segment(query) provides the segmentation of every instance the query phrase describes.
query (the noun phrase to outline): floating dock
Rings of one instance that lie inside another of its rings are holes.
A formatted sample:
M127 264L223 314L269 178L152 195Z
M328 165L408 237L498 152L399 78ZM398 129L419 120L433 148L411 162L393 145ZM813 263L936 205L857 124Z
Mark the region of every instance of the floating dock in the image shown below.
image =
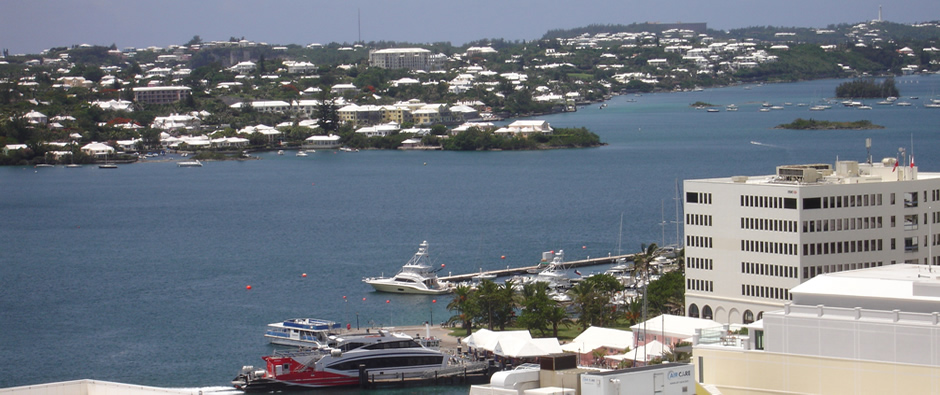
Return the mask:
M540 264L531 266L515 268L510 268L464 274L451 275L447 276L439 276L439 280L456 283L470 281L473 277L483 275L494 275L497 277L501 277L517 275L531 274L531 271L537 271L546 267L547 264ZM626 261L633 261L635 254L627 254L623 255L619 255L573 261L563 262L560 266L565 269L607 264L614 264L622 259Z

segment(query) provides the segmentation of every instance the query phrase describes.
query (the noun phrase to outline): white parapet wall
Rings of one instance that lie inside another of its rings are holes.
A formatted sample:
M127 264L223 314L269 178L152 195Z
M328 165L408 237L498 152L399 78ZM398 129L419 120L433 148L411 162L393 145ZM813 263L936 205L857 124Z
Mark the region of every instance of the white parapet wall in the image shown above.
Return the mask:
M0 394L33 395L140 395L145 394L149 395L162 394L190 394L195 395L204 394L203 390L197 389L177 389L152 387L86 379L79 380L6 388L0 388Z

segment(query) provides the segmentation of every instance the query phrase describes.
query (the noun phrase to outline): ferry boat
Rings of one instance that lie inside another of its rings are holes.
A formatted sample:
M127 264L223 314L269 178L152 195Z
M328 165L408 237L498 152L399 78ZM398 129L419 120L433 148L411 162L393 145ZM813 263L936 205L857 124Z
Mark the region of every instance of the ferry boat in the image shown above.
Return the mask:
M439 281L436 272L444 268L443 263L437 270L431 267L427 241L423 241L414 256L404 265L399 273L390 278L380 277L364 278L362 281L373 286L376 291L383 292L415 294L444 294L452 291L452 287L448 284Z
M266 392L290 389L317 388L353 385L359 384L360 365L364 365L364 373L374 379L418 377L429 371L446 368L448 359L441 351L426 347L408 335L381 330L377 333L352 335L336 339L338 343L335 348L321 349L305 349L276 352L272 355L262 357L266 364L264 369L256 369L252 366L245 366L232 382L236 389L248 392L261 391Z
M329 336L333 333L331 331L340 329L340 324L332 321L310 318L299 318L295 319L290 319L279 322L268 324L264 337L268 338L270 343L275 344L293 346L308 347L317 349L329 347L330 341Z

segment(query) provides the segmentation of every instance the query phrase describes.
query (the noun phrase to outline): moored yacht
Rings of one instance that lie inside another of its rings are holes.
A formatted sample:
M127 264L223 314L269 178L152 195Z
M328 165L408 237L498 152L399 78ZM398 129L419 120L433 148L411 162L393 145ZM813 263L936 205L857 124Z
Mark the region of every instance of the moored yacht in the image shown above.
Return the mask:
M279 322L268 324L264 337L268 338L270 343L274 344L315 348L315 349L324 348L328 346L330 342L329 337L333 332L331 331L340 329L340 324L331 321L309 318L299 318L295 319L290 319Z
M397 293L420 294L443 294L451 292L452 288L450 285L439 281L436 272L444 267L443 263L437 270L431 267L427 241L423 241L414 256L404 265L399 273L390 278L380 277L364 278L363 281L373 286L376 291Z
M288 389L315 388L354 385L358 384L360 364L364 366L365 373L374 379L394 377L420 376L427 372L441 369L447 367L447 359L441 351L427 348L408 335L381 330L377 333L352 335L335 338L337 344L335 348L318 349L314 350L306 349L276 352L272 355L261 357L267 363L264 369L245 366L240 373L232 382L235 388L245 391L262 391L267 392Z

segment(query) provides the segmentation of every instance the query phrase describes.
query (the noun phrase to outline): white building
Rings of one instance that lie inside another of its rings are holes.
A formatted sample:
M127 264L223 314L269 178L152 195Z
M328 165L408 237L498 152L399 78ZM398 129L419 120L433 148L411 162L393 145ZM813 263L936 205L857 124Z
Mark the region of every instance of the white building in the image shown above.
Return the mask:
M191 88L184 86L155 86L153 87L135 87L132 89L134 94L134 101L137 102L153 104L166 104L176 102L185 99L191 95Z
M940 217L932 205L940 206L940 173L919 173L913 162L906 165L893 158L885 158L882 162L871 164L848 161L837 161L835 168L827 164L779 166L776 174L754 177L740 176L685 181L684 225L686 250L686 310L688 316L712 319L722 323L748 323L761 319L762 313L781 309L792 297L790 289L820 274L903 263L927 263L929 244L938 244L938 236L927 232Z
M377 50L370 51L369 58L370 66L388 69L403 69L433 71L442 69L445 58L443 55L433 55L430 50L420 48L391 48L387 49Z
M715 388L725 394L775 393L878 394L940 394L940 269L925 265L894 265L866 269L824 274L792 289L793 302L785 304L784 309L766 313L763 320L748 325L749 333L743 336L730 334L725 331L704 331L697 337L693 350L698 382Z
M551 135L553 130L548 122L543 120L518 120L502 128L498 129L493 133L500 135L509 135L509 136L518 134L523 136L527 136L533 134L540 134Z

